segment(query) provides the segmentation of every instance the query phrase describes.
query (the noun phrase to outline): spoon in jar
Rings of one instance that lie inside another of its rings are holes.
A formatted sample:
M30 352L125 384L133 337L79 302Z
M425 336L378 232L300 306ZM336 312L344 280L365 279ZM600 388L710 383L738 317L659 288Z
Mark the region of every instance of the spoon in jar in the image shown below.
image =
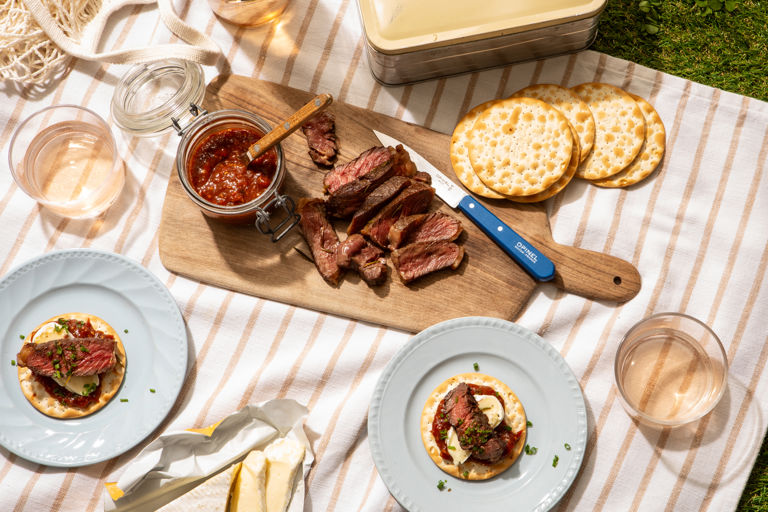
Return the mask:
M322 111L332 103L333 99L331 95L326 92L315 97L257 141L248 148L245 156L248 164L257 158L270 148L287 137L307 121Z

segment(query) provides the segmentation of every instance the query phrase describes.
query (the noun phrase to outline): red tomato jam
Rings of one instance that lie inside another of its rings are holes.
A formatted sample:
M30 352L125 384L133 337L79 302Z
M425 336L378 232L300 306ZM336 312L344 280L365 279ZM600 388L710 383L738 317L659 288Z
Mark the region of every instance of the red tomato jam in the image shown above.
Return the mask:
M80 395L60 386L51 378L34 374L34 378L43 385L46 391L58 401L67 407L86 408L92 404L98 402L101 394L101 379L94 390L86 396Z
M441 457L448 463L453 464L453 460L447 447L446 438L451 425L448 420L448 416L445 410L445 396L439 404L433 420L432 430L432 434L440 451ZM510 431L505 422L501 422L494 430L494 435L501 438L505 443L505 447L504 456L506 457L513 449L522 434L522 431L515 433ZM467 383L471 393L474 395L488 395L495 396L499 401L502 407L505 408L505 404L503 399L492 387ZM470 455L470 459L477 463L487 464L486 462L477 460Z
M80 408L86 408L92 404L98 402L101 394L101 378L95 388L86 396L80 395L69 390L61 386L49 377L33 374L33 376L45 389L49 394L65 406ZM73 319L60 319L58 323L75 338L91 338L114 339L114 336L95 329L89 320L82 321ZM30 336L33 337L37 331L33 331Z
M232 206L244 204L258 198L271 184L277 168L277 151L273 148L248 164L247 149L262 137L263 133L254 127L244 126L235 128L227 128L208 134L193 150L187 166L188 177L192 187L202 198L211 203L222 206Z

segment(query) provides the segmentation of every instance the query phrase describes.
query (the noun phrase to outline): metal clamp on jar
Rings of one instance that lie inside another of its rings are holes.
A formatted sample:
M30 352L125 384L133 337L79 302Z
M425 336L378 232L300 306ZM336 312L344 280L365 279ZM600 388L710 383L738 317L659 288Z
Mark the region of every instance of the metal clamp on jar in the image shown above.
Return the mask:
M129 70L119 83L112 101L112 113L117 124L131 135L154 136L173 128L180 137L175 162L178 177L186 194L207 217L231 223L253 223L260 233L270 235L272 242L278 241L298 223L300 216L296 213L294 200L280 193L286 174L285 161L281 145L276 144L252 161L245 154L249 146L271 131L271 126L262 118L249 112L233 109L209 112L199 107L204 95L203 69L197 64L175 59L139 65Z

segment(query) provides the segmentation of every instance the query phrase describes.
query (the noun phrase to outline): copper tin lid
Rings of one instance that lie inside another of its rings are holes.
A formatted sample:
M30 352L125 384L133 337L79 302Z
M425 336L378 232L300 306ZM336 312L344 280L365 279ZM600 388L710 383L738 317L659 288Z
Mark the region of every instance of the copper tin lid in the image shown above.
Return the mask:
M369 43L376 51L386 54L396 54L513 34L538 28L542 28L597 16L604 8L607 0L541 0L524 2L504 0L484 0L480 8L476 2L462 0L358 0L363 26Z

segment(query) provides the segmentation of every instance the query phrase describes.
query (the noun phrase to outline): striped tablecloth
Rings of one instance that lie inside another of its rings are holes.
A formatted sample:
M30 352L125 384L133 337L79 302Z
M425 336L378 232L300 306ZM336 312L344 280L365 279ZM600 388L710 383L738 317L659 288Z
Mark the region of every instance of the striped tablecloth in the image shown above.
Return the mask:
M564 356L580 381L588 405L589 439L581 474L557 508L564 510L673 510L727 510L735 508L766 430L768 373L764 371L768 357L768 234L768 105L588 51L578 54L400 87L381 87L372 77L366 64L356 2L349 0L293 0L279 23L254 29L239 29L216 20L204 0L175 5L182 18L217 40L233 71L314 92L330 92L336 99L449 133L463 113L482 101L502 97L534 82L553 82L569 86L588 81L610 82L644 97L656 106L667 128L667 151L662 170L642 185L628 190L602 190L577 180L549 204L555 240L611 254L632 262L644 278L640 295L624 305L589 301L542 285L517 322L538 333ZM175 298L187 324L196 357L178 401L159 431L205 426L251 402L288 396L310 407L306 428L317 458L308 480L307 511L399 510L376 472L367 443L366 418L371 392L384 366L409 338L408 334L219 289L169 274L158 259L157 235L164 195L177 144L175 134L154 139L120 139L120 150L129 178L117 204L95 220L65 221L41 209L18 189L6 171L0 175L0 276L37 254L61 248L88 247L117 252L140 262L162 280ZM731 369L726 396L713 414L688 428L660 431L636 427L622 409L613 386L613 358L619 338L637 320L659 311L683 311L708 323L723 340ZM114 481L146 441L135 449L106 462L75 469L59 469L32 464L0 448L0 510L101 510L104 481ZM21 119L47 105L68 103L86 106L108 118L113 88L127 67L76 61L71 72L49 90L22 89L5 82L0 90L0 148L5 162L11 133ZM125 7L114 17L103 48L143 46L172 40L152 6ZM217 75L217 69L205 68L207 81Z

